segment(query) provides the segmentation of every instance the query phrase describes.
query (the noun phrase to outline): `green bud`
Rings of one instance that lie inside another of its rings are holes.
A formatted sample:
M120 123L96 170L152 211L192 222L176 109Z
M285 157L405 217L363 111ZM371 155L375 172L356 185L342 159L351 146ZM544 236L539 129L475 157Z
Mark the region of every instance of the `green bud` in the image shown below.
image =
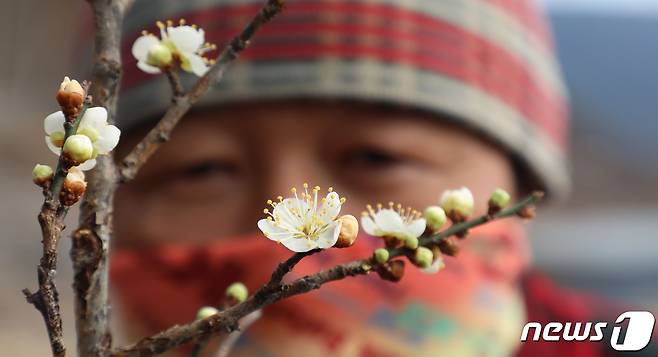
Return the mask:
M432 251L428 248L424 247L418 247L415 252L414 259L415 264L421 268L427 268L432 265L433 259L433 255Z
M172 51L166 46L158 43L150 48L148 52L146 62L150 65L161 68L170 65L173 59Z
M212 316L218 313L220 311L219 310L211 306L204 306L198 310L196 318L197 320L201 320Z
M229 286L226 290L226 296L231 299L239 303L245 301L248 296L248 289L243 283L239 282L235 282Z
M415 249L418 247L419 243L419 241L417 237L407 237L404 242L405 247L411 249Z
M379 248L374 251L374 258L377 263L382 264L386 263L389 259L390 255L388 250L383 248Z
M499 210L505 208L509 204L510 200L510 195L505 190L498 188L492 193L488 202L489 208L495 210Z
M64 144L63 149L63 154L75 164L77 165L82 163L92 158L94 148L90 138L85 135L73 135L68 138Z
M36 184L41 185L46 182L53 178L54 172L50 166L46 165L37 164L34 168L32 174L33 180Z
M447 217L445 212L441 207L437 206L430 206L425 209L424 213L424 217L426 220L429 227L433 230L437 231L444 225L447 220Z

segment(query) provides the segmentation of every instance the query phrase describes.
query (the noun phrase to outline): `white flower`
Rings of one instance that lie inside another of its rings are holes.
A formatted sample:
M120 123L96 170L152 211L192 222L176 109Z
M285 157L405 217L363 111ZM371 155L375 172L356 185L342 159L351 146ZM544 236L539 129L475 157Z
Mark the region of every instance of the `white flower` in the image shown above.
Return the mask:
M181 69L199 76L203 76L207 72L208 66L214 62L202 56L207 52L216 49L215 45L205 42L205 35L204 30L193 26L186 25L182 19L179 26L174 26L170 20L165 24L159 21L156 23L160 30L160 38L147 32L143 32L133 45L132 54L138 61L137 65L142 71L152 74L161 73L163 67L168 66L174 58L179 61Z
M456 222L460 222L465 220L474 212L474 199L470 189L463 187L456 190L448 190L443 193L440 200L440 204L450 219Z
M434 274L445 268L445 263L442 256L440 254L437 258L436 253L434 259L433 264L426 268L420 269L421 272L428 274Z
M118 143L120 136L120 131L116 126L107 124L107 112L105 108L101 107L94 107L86 109L77 130L76 134L88 136L92 143L94 151L91 159L86 161L77 167L83 170L88 170L94 167L96 163L95 157L98 155L105 155L115 148ZM45 140L47 145L51 151L59 156L63 145L65 117L61 110L47 116L44 121L44 128L46 133Z
M376 212L369 204L367 207L368 211L363 212L361 220L361 225L366 233L372 236L383 237L395 237L403 240L417 238L426 230L426 219L420 218L421 214L409 207L405 210L399 203L394 210L394 204L390 201L389 208L382 209L382 205L378 203Z
M269 205L274 209L271 213L268 208L263 211L270 216L258 221L258 226L265 236L271 240L281 243L287 248L296 252L304 252L319 248L330 248L336 244L342 226L336 219L345 200L330 188L325 198L317 199L320 189L317 185L309 194L308 190L308 184L304 183L304 192L298 197L296 188L291 188L294 197L284 199L279 195L278 202L268 201Z

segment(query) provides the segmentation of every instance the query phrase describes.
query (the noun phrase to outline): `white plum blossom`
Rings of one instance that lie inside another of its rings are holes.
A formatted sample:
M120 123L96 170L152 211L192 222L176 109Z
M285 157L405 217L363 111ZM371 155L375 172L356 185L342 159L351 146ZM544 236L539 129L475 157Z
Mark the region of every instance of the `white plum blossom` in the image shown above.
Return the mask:
M138 61L137 65L142 71L152 74L161 73L163 68L171 65L173 60L177 60L183 70L199 76L204 76L213 61L202 56L207 52L216 49L216 45L205 42L205 34L204 30L193 25L185 25L185 21L181 20L178 26L173 26L173 22L169 21L165 23L158 21L157 25L160 30L160 38L153 34L144 31L140 37L133 43L132 54Z
M332 247L336 244L341 230L341 223L336 219L345 200L330 188L326 196L319 198L320 187L316 186L309 193L308 186L305 182L303 191L298 195L296 188L290 189L295 197L285 198L279 196L276 201L268 200L268 205L272 206L272 211L266 208L263 212L269 216L258 221L258 227L268 239L281 243L287 248L295 252L306 252L317 248L324 249Z
M361 218L361 226L368 235L379 237L394 237L403 240L418 238L426 230L426 221L418 211L413 210L409 207L406 209L399 204L395 207L393 202L389 202L389 208L382 208L381 204L377 205L376 212L371 205L367 205L367 211L364 211Z
M76 134L87 136L91 141L93 145L93 152L92 159L86 161L77 167L82 170L89 170L95 166L97 155L106 155L115 148L118 143L120 136L120 131L116 126L107 124L107 110L103 107L93 107L87 109L84 113L77 130ZM64 130L65 117L61 110L47 116L44 121L45 139L47 145L50 150L57 155L60 155L62 147L64 143L65 129Z

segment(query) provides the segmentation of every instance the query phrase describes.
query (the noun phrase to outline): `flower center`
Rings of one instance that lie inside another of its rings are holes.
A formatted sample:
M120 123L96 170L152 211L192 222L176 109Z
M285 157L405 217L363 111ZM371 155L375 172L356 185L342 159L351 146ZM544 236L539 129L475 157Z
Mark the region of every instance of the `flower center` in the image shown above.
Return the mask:
M333 194L337 199L337 194L333 192L333 188L329 188L327 197L319 198L320 186L315 186L310 192L308 183L304 183L302 192L298 193L295 187L291 188L294 197L284 200L282 196L277 197L277 202L268 199L267 204L273 208L272 213L268 208L264 209L264 213L268 215L267 219L274 222L275 225L292 233L295 238L314 240L318 240L320 236L330 225L332 218L328 214L328 208L334 208L330 205L341 205L345 202L345 198L338 199L337 203L332 201L328 201L328 197Z

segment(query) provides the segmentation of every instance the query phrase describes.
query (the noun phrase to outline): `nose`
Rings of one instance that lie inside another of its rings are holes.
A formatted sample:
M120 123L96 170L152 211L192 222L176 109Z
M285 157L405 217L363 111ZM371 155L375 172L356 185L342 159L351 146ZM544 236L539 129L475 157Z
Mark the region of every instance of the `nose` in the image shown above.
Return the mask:
M299 191L304 183L308 183L312 187L317 185L327 187L328 183L324 182L327 175L322 174L323 170L319 160L312 155L308 150L292 150L285 154L277 155L277 159L268 162L269 167L265 172L263 179L261 198L268 199L272 199L280 195L286 197L291 195L291 188L296 187Z

